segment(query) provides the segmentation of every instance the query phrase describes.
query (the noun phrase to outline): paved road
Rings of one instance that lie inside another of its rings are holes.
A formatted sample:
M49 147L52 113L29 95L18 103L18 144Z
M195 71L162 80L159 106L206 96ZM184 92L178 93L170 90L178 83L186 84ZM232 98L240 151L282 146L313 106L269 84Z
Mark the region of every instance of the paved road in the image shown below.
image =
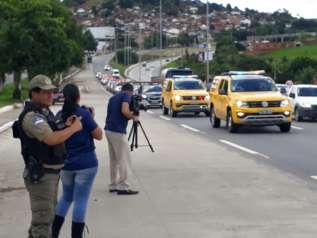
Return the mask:
M223 121L221 129L215 129L210 126L209 118L202 114L198 117L195 117L191 114L179 114L177 118L163 117L165 119L176 125L181 125L195 132L203 135L213 141L216 141L227 146L232 147L236 150L241 150L245 153L253 155L255 154L259 160L300 177L311 183L315 188L315 178L311 176L317 176L317 149L315 151L317 130L317 122L311 122L293 123L293 127L290 133L286 134L280 133L279 127L251 128L242 128L238 134L228 134ZM158 118L162 117L162 111L159 109L152 109L149 113ZM137 79L139 73L135 70L131 70L129 77ZM158 68L158 62L153 62L150 70L155 70L154 67ZM149 74L143 73L144 80L148 80L147 75Z
M107 185L109 181L109 173L108 152L105 140L96 143L96 151L100 164L98 174L93 189L87 216L87 222L91 232L86 237L97 238L190 238L194 237L205 238L222 238L226 237L243 238L265 238L269 237L280 238L312 238L316 236L317 194L302 180L276 169L258 162L241 154L215 143L207 137L174 124L174 121L168 121L144 112L141 117L144 127L148 133L156 151L152 153L146 148L140 148L132 153L133 170L130 177L132 184L141 191L137 196L119 196L107 193ZM28 196L21 179L23 166L19 153L19 141L12 139L10 131L0 134L0 164L1 168L0 173L0 237L8 238L25 237L30 219ZM83 104L96 106L96 119L100 126L104 125L106 104L109 97L95 79L93 73L88 70L80 73L76 78L88 85L90 90L82 92L81 99ZM61 238L70 237L70 215L63 228ZM144 142L140 135L140 143Z

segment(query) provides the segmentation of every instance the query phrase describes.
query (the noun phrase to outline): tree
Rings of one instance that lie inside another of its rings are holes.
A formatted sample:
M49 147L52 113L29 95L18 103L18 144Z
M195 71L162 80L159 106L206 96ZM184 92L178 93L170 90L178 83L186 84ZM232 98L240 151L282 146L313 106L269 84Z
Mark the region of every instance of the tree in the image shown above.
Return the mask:
M58 1L52 0L2 0L0 3L0 12L5 14L0 14L0 45L4 46L4 52L6 52L7 62L3 68L8 72L14 72L14 83L15 89L13 95L13 99L20 99L21 95L20 88L21 73L26 69L31 77L38 73L45 74L53 78L58 74L66 70L71 66L81 64L83 57L83 33L80 27L78 27L72 19L69 10L62 4Z
M86 30L83 36L84 40L84 49L90 51L96 51L97 45L98 44L96 40L94 38L92 34L88 29L87 32Z
M134 5L134 1L132 0L119 0L119 4L121 8L132 8Z
M138 62L138 56L132 49L126 48L125 49L119 50L116 53L116 54L118 61L119 64L126 64L126 62L129 62L129 64L134 64ZM125 58L129 56L129 59Z
M230 4L228 3L226 6L226 10L229 12L233 11L232 10L232 8Z

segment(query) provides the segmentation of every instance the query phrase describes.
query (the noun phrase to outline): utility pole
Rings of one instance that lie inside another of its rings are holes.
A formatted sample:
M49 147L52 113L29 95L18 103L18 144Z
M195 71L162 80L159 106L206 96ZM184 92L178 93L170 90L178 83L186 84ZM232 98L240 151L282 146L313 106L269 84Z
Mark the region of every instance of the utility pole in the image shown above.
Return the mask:
M207 24L206 30L207 28L206 33L207 33L206 40L207 46L206 44L207 50L207 51L205 55L206 57L206 86L209 81L209 1L207 0L206 7L206 26Z
M117 48L117 40L116 27L114 29L114 34L115 38L114 41L114 45L115 59L116 64L118 64Z
M160 0L160 51L159 55L160 61L160 73L162 69L162 0Z
M126 40L127 36L126 31L126 26L124 29L124 53L123 51L124 55L124 65L127 65L126 54L127 56L126 47Z
M142 68L141 61L141 52L142 46L141 48L142 43L141 34L142 29L141 28L141 22L139 25L139 33L138 37L139 51L138 57L139 67L139 81L141 81L141 66Z

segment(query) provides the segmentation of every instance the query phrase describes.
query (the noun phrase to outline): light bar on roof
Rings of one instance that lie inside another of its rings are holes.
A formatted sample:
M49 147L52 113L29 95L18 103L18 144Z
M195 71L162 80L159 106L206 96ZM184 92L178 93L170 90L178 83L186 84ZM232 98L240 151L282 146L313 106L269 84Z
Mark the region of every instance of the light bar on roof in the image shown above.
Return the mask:
M176 78L198 78L198 75L174 75L171 77Z
M230 71L224 74L233 75L264 75L266 73L265 70L258 70L254 71Z

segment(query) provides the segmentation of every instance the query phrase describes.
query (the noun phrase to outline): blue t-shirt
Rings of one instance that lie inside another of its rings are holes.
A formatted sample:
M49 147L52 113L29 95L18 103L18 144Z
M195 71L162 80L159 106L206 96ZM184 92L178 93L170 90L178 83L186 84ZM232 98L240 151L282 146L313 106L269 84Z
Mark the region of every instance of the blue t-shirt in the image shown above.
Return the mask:
M83 127L82 130L74 134L68 139L66 140L65 144L67 153L67 157L65 163L64 170L78 170L90 168L98 166L98 162L96 157L94 140L91 134L92 131L96 129L98 125L97 125L92 116L90 112L86 109L77 106L74 112L76 116L81 117L81 122Z
M123 115L121 110L122 106L122 103L127 102L129 105L131 101L131 97L128 93L124 92L121 92L111 97L108 104L107 114L106 121L105 130L109 130L110 131L119 133L126 134L126 130L128 123L128 119Z

